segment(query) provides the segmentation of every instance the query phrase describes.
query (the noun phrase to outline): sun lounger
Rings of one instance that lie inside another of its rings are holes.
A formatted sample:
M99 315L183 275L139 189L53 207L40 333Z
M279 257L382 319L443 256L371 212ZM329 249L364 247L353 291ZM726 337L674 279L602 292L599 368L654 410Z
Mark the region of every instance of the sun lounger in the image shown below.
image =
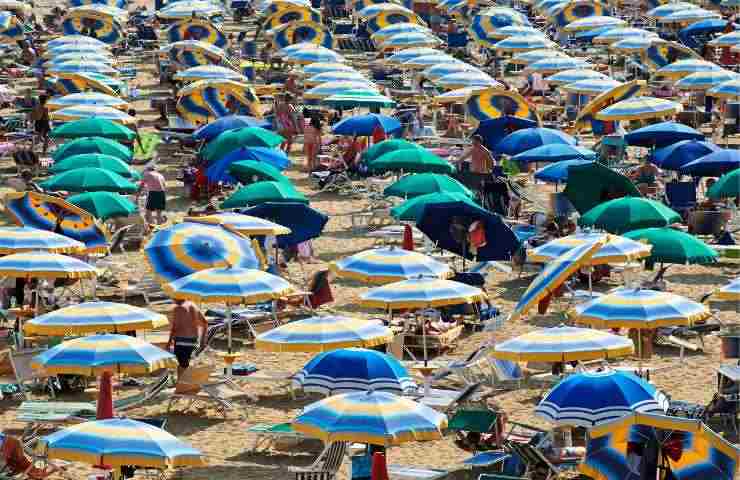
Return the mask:
M555 464L548 459L541 451L532 445L513 442L509 442L507 447L522 460L523 460L526 466L526 470L525 477L530 476L533 472L537 471L544 475L545 480L559 478L563 473L575 470L582 459L581 458L563 459L561 463Z
M449 390L429 388L429 395L425 395L425 391L424 387L420 387L417 391L406 394L415 398L418 402L435 409L446 412L450 412L456 407L469 401L478 394L481 387L480 383L468 385L461 390Z
M283 439L303 440L307 437L303 434L294 430L290 423L281 423L279 424L257 424L252 426L247 429L247 433L254 436L254 441L250 450L255 451L261 448L267 448L275 443L276 440Z
M168 414L177 400L184 400L188 402L187 409L194 405L207 404L215 405L220 414L225 418L228 411L235 411L241 418L246 418L246 412L234 401L240 398L249 397L247 393L239 389L233 381L225 380L210 380L211 368L190 367L178 381L175 389L168 392L170 399L167 410Z
M387 468L390 480L438 480L443 479L449 475L449 471L438 469L428 469L404 466L400 465L389 465Z
M347 442L334 442L327 445L323 451L311 465L307 467L289 467L289 471L295 474L296 480L334 480L337 475L347 453Z

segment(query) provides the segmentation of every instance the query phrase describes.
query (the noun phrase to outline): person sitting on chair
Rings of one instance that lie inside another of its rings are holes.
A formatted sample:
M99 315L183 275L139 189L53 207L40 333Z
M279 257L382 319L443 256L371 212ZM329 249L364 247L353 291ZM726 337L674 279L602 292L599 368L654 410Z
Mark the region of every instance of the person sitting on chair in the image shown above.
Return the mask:
M646 196L649 195L651 189L653 189L658 186L658 180L657 178L660 173L658 167L650 163L648 158L645 157L642 163L631 172L630 173L630 178L632 179L640 193Z

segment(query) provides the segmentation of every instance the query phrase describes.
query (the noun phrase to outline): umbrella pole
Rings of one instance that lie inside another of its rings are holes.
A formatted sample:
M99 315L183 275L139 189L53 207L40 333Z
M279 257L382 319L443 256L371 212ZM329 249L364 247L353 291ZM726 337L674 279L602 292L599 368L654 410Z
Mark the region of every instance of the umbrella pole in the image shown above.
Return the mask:
M232 360L230 357L232 353L232 311L231 304L227 302L226 305L227 325L228 331L228 351L229 357L227 360L227 378L231 380L232 374Z
M428 364L427 340L426 335L426 319L422 317L422 332L423 346L424 364L425 368Z

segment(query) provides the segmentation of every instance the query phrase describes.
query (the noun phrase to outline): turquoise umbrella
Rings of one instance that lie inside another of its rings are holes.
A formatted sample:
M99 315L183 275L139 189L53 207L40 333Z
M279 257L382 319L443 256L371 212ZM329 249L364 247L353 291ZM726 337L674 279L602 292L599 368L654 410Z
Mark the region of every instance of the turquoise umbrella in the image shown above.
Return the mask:
M681 221L681 217L678 213L661 203L656 201L637 197L624 197L601 203L585 213L578 222L583 226L589 226L603 229L611 233L619 234L642 228L657 227L662 227Z
M123 193L134 193L139 190L136 185L125 178L112 171L101 168L86 167L69 170L61 173L40 184L45 190L54 191L82 192L97 191L107 191Z
M414 197L397 206L393 207L390 212L392 217L402 221L407 221L418 222L421 218L427 205L435 203L439 203L456 202L460 201L471 205L478 206L473 202L469 196L462 193L454 193L443 192L439 193L431 193Z
M48 171L55 174L81 168L100 168L114 172L125 178L131 179L135 181L140 179L141 175L124 161L114 156L96 153L89 153L70 156L55 163Z
M473 192L457 180L449 176L432 173L423 173L405 176L388 187L383 192L384 196L394 196L404 198L413 198L422 195L434 193L461 193L471 198L474 196Z
M308 204L308 199L300 192L296 190L290 182L261 181L241 188L222 203L221 207L226 209L244 207L256 205L267 202L296 202Z
M454 172L454 167L447 161L427 150L423 149L414 149L410 150L404 150L387 153L369 163L368 167L370 171L375 172L395 171L414 172L446 173L450 174Z
M79 207L88 212L97 218L104 221L116 217L126 217L136 212L138 208L133 202L118 193L112 192L99 191L97 192L89 192L76 195L67 198L68 202Z

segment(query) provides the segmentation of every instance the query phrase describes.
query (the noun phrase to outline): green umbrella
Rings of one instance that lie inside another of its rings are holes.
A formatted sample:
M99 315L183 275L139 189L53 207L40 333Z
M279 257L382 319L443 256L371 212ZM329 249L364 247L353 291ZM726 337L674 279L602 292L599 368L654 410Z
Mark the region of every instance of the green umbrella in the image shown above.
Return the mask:
M124 193L133 193L138 190L138 186L114 172L101 168L87 167L67 171L54 176L42 183L40 187L50 191L86 192L103 191L108 191Z
M90 167L100 168L112 171L126 178L130 178L136 180L140 180L141 175L122 160L116 157L110 155L95 153L83 154L70 156L56 163L50 168L50 172L55 173L60 173L71 170Z
M734 170L721 176L707 191L707 197L714 199L718 199L736 197L740 197L740 169Z
M448 162L429 151L424 149L418 149L416 150L403 150L387 153L369 163L368 167L371 172L378 173L389 171L420 172L449 173L454 173L454 167Z
M259 204L267 202L295 202L309 204L308 200L303 194L296 190L292 184L284 182L262 181L243 187L230 196L226 201L221 204L222 208L236 208Z
M83 154L98 153L116 157L126 162L130 162L133 158L133 152L127 147L113 140L100 137L83 137L65 143L56 149L52 154L53 161L58 162L70 156Z
M202 151L203 157L212 162L237 149L243 147L260 147L273 148L281 144L285 139L281 136L268 130L258 127L244 127L225 131L219 135L206 146Z
M626 196L641 197L640 193L629 178L597 162L593 162L583 165L576 165L568 167L568 180L564 193L581 216L596 206L601 204L607 199L612 199Z
M375 144L363 153L362 157L366 162L370 162L380 157L385 154L399 150L420 149L424 149L420 145L401 139L389 139Z
M691 235L675 229L662 227L664 228L646 228L627 232L622 236L637 241L645 241L653 247L651 253L647 260L656 263L689 264L700 264L713 263L718 260L718 253L704 242Z
M336 108L356 108L360 107L373 108L391 108L396 106L396 102L392 99L372 90L353 89L338 94L332 95L321 100L321 104L329 105Z
M58 127L54 128L49 135L53 138L69 138L92 137L102 137L115 140L123 140L132 141L136 135L134 131L124 126L105 119L94 118L85 119L67 122Z
M592 208L580 218L580 225L585 226L591 226L605 230L611 233L618 234L642 228L661 227L682 221L680 215L660 202L638 197L624 197L605 202Z
M110 218L127 216L137 211L137 206L127 198L117 193L101 191L78 194L67 198L67 201L85 210L100 220L106 220Z
M288 178L280 172L280 170L265 162L249 160L243 160L231 164L228 169L229 173L242 183L252 183L254 175L262 180L291 183Z
M407 200L401 204L391 209L391 216L402 221L411 221L418 222L422 215L426 206L430 204L438 203L455 202L461 201L477 207L480 207L472 201L469 196L461 193L451 193L444 192L440 193L432 193L423 195Z
M405 176L384 190L384 196L395 196L405 198L411 198L433 193L459 193L472 198L475 194L457 180L449 176L432 173L422 173Z

